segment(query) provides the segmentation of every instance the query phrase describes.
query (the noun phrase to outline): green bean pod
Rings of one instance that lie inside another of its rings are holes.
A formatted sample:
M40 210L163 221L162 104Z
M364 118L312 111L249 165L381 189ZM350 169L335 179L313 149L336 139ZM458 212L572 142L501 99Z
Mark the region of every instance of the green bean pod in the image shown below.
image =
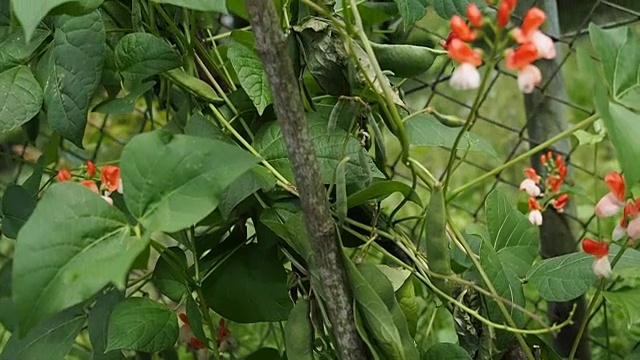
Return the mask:
M301 299L295 305L290 314L285 327L285 339L287 358L290 360L313 360L313 330L311 321L309 315L310 307L310 303L308 299Z
M451 275L450 252L448 238L446 234L446 210L442 183L437 183L433 187L429 204L426 212L423 224L424 236L419 245L419 250L426 254L428 265L432 272L442 275ZM447 280L434 278L431 280L437 288L448 294L451 294L451 286Z

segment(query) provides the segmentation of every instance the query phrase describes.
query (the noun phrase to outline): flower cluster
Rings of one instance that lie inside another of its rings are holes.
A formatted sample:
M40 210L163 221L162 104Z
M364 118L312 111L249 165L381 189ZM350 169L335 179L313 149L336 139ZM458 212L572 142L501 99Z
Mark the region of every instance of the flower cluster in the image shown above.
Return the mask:
M120 169L118 166L110 165L103 166L100 171L100 188L94 179L99 171L91 161L87 161L83 171L83 176L79 183L91 190L93 192L99 195L103 190L102 198L110 204L113 205L113 199L109 196L114 192L122 193L122 180L120 176ZM70 171L66 169L62 169L57 174L57 178L58 182L72 181L73 177Z
M552 59L557 55L553 40L539 30L546 19L546 14L540 8L532 8L526 13L521 27L515 27L508 33L513 43L517 44L517 48L498 48L507 44L500 38L504 28L508 25L511 14L518 0L501 0L495 20L485 18L475 3L470 3L467 8L466 14L471 26L460 16L454 15L450 20L451 33L446 41L441 44L447 51L450 58L459 63L450 79L450 85L456 89L465 90L479 88L481 80L477 67L483 63L483 52L477 48L473 48L470 44L482 39L497 54L504 52L506 68L518 71L517 79L520 90L525 93L531 93L541 81L541 71L532 63L539 59ZM496 38L489 39L490 34L495 34Z
M604 180L610 191L600 199L595 207L595 212L596 216L603 218L615 216L623 209L623 214L613 231L612 236L612 241L617 241L622 239L627 235L629 240L635 240L640 239L640 198L636 199L631 199L627 197L627 191L624 179L620 173L616 172L611 172L606 175ZM597 276L606 277L611 274L611 266L608 259L609 248L609 244L608 240L598 242L588 238L585 238L582 243L582 247L585 252L597 257L592 267Z
M567 174L567 168L564 159L561 155L556 155L555 160L551 151L540 156L540 160L545 169L545 177L543 182L541 176L537 174L536 170L532 168L527 168L524 172L526 177L520 184L519 189L525 192L529 197L528 201L529 213L528 218L531 223L538 226L542 225L542 212L547 206L551 206L558 212L562 213L569 199L569 195L560 191ZM544 183L543 190L540 188ZM540 200L545 205L541 205Z
M194 334L192 330L188 319L186 313L179 313L178 316L182 323L179 335L178 342L185 344L192 350L196 351L198 350L205 349L206 345L201 342Z

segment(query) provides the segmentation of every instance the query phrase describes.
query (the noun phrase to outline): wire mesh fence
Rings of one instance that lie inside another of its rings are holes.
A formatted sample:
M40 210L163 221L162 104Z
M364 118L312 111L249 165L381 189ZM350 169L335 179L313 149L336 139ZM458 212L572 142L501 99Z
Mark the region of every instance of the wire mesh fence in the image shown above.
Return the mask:
M588 25L593 22L604 28L613 28L640 22L640 1L567 1L557 0L563 11L574 7L581 18L566 28L562 27L564 13L560 12L561 32L549 35L561 46L557 69L545 79L540 89L546 101L551 101L564 108L571 123L593 114L589 88L585 89L583 78L590 76L580 72L577 66L576 48L587 46ZM515 158L537 142L529 137L526 118L536 116L524 112L522 95L517 91L515 76L501 67L490 69L492 76L486 96L482 99L473 131L490 141L498 154L498 159L489 159L485 156L473 154L462 156L463 164L458 170L454 182L461 184ZM135 113L125 116L90 114L85 138L86 148L81 149L66 141L61 142L59 148L61 159L72 167L89 160L102 163L116 160L128 140L136 134L166 123L167 114L153 105L149 98L139 102ZM471 110L471 97L452 90L447 83L452 71L448 61L442 60L426 76L401 82L400 87L410 106L416 111L429 107L463 116ZM469 222L483 222L483 207L488 194L497 187L503 187L516 196L518 184L522 177L522 169L530 165L527 159L519 166L513 166L497 173L494 177L495 181L486 181L471 192L457 197L452 203L457 215L467 218ZM50 132L43 130L36 141L37 147L26 141L4 145L0 149L0 162L5 170L0 177L0 189L22 181L32 172L38 150L51 140ZM563 153L570 165L574 183L596 184L614 160L612 148L605 143L599 144L597 152L591 147L581 146L574 138L570 151ZM576 243L581 239L596 232L592 207L586 204L584 212L579 206L575 214L567 214L567 219L571 221ZM563 97L547 93L547 86L556 77L563 77L566 91ZM604 349L617 359L626 356L613 350L609 344L593 336L589 339L593 347ZM435 165L435 172L445 151L435 150L422 155L426 164ZM406 30L430 33L444 40L448 34L437 32L418 23ZM390 163L393 175L402 178L402 169ZM543 312L545 304L536 297L530 301ZM215 34L231 31L227 26L217 26ZM631 347L640 347L639 341ZM542 0L534 3L541 6ZM514 15L514 21L521 21Z

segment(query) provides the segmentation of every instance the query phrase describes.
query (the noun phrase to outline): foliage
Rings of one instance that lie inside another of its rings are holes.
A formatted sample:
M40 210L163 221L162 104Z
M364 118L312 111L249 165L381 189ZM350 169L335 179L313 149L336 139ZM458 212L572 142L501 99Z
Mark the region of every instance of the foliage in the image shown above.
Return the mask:
M0 260L0 359L64 359L187 358L305 359L336 358L336 344L326 309L329 302L307 224L314 222L302 212L287 137L274 113L274 87L255 43L263 38L245 24L251 9L249 1L159 0L0 0L0 132L27 138L40 157L26 163L32 173L2 190L2 242L10 249ZM541 156L558 140L574 135L585 148L611 141L626 183L618 200L625 232L609 248L612 224L603 219L594 242L604 247L538 260L540 233L532 212L562 214L566 200L585 203L591 217L594 210L565 179L564 159L549 155L546 175L527 172L528 216L509 193L497 188L486 197L482 219L469 225L455 215L455 197L472 195L475 186L523 163L516 160L500 164L499 139L484 137L473 127L493 68L509 45L507 65L521 76L525 66L511 67L512 56L528 44L513 42L484 1L452 0L339 1L271 0L279 12L274 24L285 33L290 57L303 97L288 100L304 104L310 143L320 170L321 191L327 202L339 241L340 260L352 297L353 328L365 343L367 359L485 359L506 356L515 347L532 359L532 349L543 347L550 358L558 356L540 335L557 332L573 320L547 325L531 304L530 293L550 302L571 301L593 290L589 312L599 315L596 305L603 297L628 329L638 323L636 278L640 260L633 225L640 208L628 200L638 196L640 173L639 42L632 26L605 30L592 24L588 32L596 59L582 53L579 60L593 75L595 113L555 138L522 154L520 159ZM472 47L485 46L489 69L470 73L481 77L470 111L463 120L447 108L414 108L403 92L403 83L442 71L445 53L458 62L456 73L476 55ZM445 19L467 17L477 33L463 43L472 53L457 57L455 38L444 43L449 52L435 48L435 42L410 43L402 37L430 11ZM71 147L85 151L106 146L95 134L94 118L104 116L104 125L127 133L127 141L119 155L109 159L98 154L82 162L66 159L63 151ZM481 177L466 179L456 171L468 155L492 165ZM418 157L424 153L445 155L445 164L424 163ZM594 257L614 267L612 273L599 271ZM230 19L241 23L228 32L219 25ZM140 111L149 119L141 126L134 121ZM482 22L475 25L473 3L481 14ZM602 123L594 135L587 127ZM405 176L394 170L400 162Z

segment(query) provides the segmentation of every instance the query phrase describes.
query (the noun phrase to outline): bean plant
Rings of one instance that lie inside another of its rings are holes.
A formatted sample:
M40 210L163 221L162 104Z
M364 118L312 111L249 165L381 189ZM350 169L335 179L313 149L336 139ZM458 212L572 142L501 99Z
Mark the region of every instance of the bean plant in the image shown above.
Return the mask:
M468 156L496 157L496 138L482 137L473 129L497 68L512 75L524 96L544 92L549 75L541 65L558 58L562 50L544 27L556 14L548 8L518 4L516 0L47 0L0 0L0 130L6 139L24 139L23 151L12 155L21 163L23 175L3 190L0 285L0 359L409 359L587 359L590 353L579 350L588 339L588 322L607 318L605 303L620 305L630 328L638 322L636 277L640 259L635 240L640 238L640 199L638 194L640 146L640 41L632 27L588 27L588 48L579 54L580 69L589 75L595 112L478 176L466 179L459 168ZM578 205L597 218L597 230L584 239L576 235L572 253L546 258L540 256L540 229L551 216L563 216ZM579 186L572 180L571 161L555 145L571 136L613 146L617 162L592 184ZM407 101L402 85L436 71L449 79L450 90L469 103L465 114L443 106L418 107ZM499 187L486 197L483 215L475 221L462 218L452 205L456 198L468 196L510 168L522 174L518 196ZM548 317L532 298L560 304L586 296L586 308L570 307L564 315ZM423 41L407 42L406 31L427 16L434 20L432 36ZM114 128L128 139L121 151L97 135ZM446 155L437 166L422 155L437 152ZM69 157L70 149L88 155L81 159ZM98 131L94 119L104 119Z

